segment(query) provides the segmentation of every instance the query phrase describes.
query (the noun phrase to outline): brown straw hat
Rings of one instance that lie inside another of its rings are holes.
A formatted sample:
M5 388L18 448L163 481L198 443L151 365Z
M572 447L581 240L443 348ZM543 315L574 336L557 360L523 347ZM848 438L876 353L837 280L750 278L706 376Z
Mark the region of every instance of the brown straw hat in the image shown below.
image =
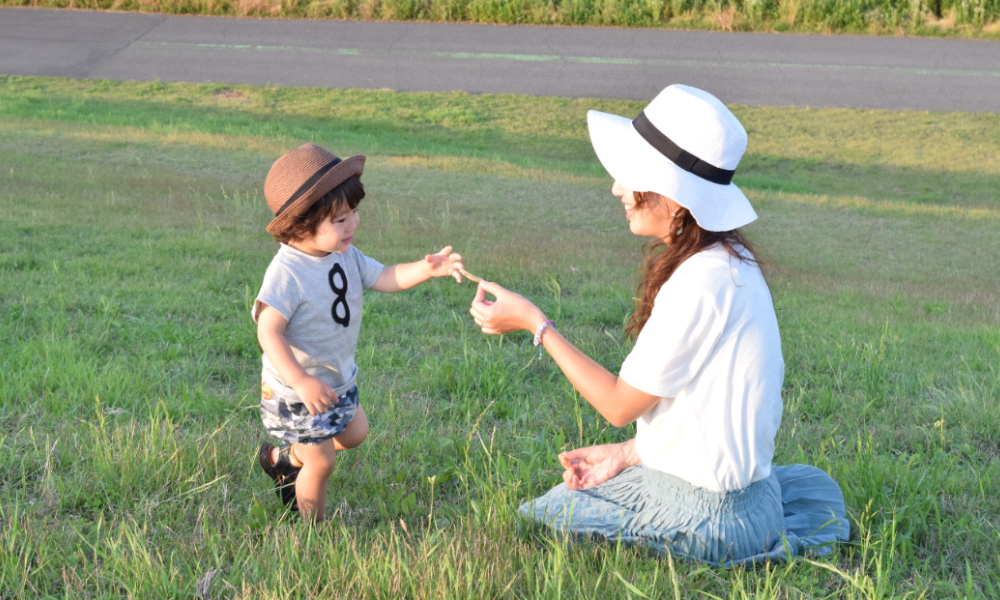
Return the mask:
M298 216L304 213L319 199L353 175L360 176L363 172L366 156L358 155L342 160L323 148L311 143L307 143L279 158L272 166L266 178L264 188L265 198L275 217L266 228L271 234L279 234L292 224Z

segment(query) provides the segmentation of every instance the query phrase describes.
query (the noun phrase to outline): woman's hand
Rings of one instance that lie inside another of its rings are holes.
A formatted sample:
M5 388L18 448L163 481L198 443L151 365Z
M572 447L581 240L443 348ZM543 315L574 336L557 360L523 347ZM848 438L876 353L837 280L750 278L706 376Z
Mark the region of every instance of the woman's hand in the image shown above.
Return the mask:
M476 296L471 305L470 312L476 324L481 327L483 333L490 334L501 334L521 330L526 330L533 333L539 325L546 321L545 315L532 303L521 295L509 291L495 283L484 281L479 284ZM486 299L486 293L496 296L496 300L490 301Z
M634 439L621 443L592 446L577 449L559 454L559 461L565 469L563 476L563 480L570 489L581 490L596 486L614 477L627 468L641 462L634 448Z

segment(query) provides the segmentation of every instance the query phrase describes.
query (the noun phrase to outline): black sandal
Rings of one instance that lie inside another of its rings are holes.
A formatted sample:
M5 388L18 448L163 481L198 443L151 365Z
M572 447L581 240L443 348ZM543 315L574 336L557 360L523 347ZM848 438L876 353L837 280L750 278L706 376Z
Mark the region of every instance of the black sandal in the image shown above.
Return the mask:
M278 460L272 464L270 456L274 447L271 443L263 442L260 447L258 455L259 464L267 475L274 481L275 492L280 500L293 511L298 511L295 492L295 482L301 467L293 466L289 457L290 444L281 444L278 448Z

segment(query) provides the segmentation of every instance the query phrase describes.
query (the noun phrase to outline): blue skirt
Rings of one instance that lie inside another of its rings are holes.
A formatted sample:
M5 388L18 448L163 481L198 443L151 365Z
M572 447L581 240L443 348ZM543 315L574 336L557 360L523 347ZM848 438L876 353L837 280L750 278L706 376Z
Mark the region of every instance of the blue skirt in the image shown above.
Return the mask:
M647 546L663 554L667 553L721 566L780 560L808 551L814 555L827 555L835 542L848 540L849 528L843 496L838 485L823 470L807 465L773 466L771 476L737 491L713 492L695 486L680 478L647 468L640 464L593 488L573 492L564 483L519 508L519 514L543 525L550 532L584 538L600 537L615 542Z

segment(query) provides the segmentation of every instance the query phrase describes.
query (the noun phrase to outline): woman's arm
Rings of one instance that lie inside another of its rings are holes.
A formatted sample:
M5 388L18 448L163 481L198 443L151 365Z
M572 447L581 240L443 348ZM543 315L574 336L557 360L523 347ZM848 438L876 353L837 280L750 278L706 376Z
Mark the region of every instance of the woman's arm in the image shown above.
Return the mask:
M593 360L568 341L555 328L548 326L541 337L543 345L575 388L596 410L614 426L621 427L634 421L657 404L660 398L634 388ZM524 330L534 333L540 325L546 321L545 314L525 298L492 282L481 282L470 311L483 333L495 334ZM497 298L492 302L484 299L487 292Z
M379 292L394 293L412 288L434 277L447 276L452 276L461 284L462 257L456 253L452 253L452 246L447 246L436 254L426 255L423 260L385 267L372 289Z

